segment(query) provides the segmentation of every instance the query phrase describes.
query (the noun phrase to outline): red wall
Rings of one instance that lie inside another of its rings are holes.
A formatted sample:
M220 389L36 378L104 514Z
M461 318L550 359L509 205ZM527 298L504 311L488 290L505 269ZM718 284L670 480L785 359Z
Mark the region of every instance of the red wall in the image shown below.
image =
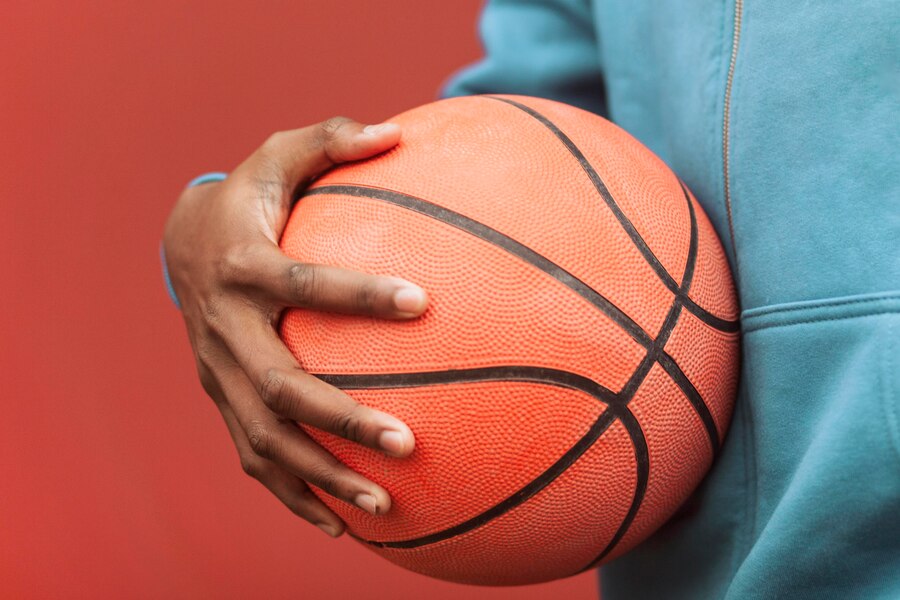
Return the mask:
M4 0L0 14L0 411L0 597L383 598L592 598L596 592L592 573L544 587L501 590L462 588L403 572L345 538L335 543L296 518L240 471L236 454L214 407L199 388L180 318L165 296L157 265L157 245L164 218L184 183L202 170L230 169L272 131L304 125L340 113L371 122L432 99L446 74L479 54L474 24L478 0L311 1L94 1Z

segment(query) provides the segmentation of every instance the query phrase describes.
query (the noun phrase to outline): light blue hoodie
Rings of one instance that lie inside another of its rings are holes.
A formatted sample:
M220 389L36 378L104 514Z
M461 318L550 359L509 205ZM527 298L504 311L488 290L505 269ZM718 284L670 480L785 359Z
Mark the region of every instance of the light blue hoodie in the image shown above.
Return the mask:
M603 598L736 598L900 598L900 155L900 2L883 0L844 2L777 0L662 1L636 0L493 0L484 9L482 27L486 58L449 81L445 94L510 93L548 97L601 113L629 131L665 160L696 194L715 224L732 260L742 305L743 355L742 384L731 429L711 473L677 517L635 550L601 569Z

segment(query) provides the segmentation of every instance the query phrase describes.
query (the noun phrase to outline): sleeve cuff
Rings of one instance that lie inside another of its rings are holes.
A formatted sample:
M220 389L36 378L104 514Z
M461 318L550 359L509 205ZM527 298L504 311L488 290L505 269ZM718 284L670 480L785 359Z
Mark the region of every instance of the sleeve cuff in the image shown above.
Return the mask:
M171 281L167 266L165 250L162 242L160 242L159 251L161 265L163 277L167 292L171 300L177 309L181 310L181 306L173 287Z
M209 172L196 177L188 183L186 187L190 188L207 183L223 181L228 177L228 174L223 172Z

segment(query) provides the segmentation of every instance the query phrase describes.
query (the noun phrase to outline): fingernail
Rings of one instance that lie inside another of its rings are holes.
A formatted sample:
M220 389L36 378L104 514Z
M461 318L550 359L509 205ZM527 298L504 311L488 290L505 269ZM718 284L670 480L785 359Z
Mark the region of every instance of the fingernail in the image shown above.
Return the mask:
M380 135L387 133L399 127L393 123L381 123L383 124L372 125L368 125L363 128L363 133L367 135L373 136Z
M316 525L323 531L331 537L335 538L340 535L340 530L332 525L325 523L317 523Z
M426 297L425 293L422 289L415 286L407 286L399 289L394 293L393 300L396 310L407 313L418 313L423 310L426 302Z
M360 508L373 515L378 515L378 510L376 498L372 495L367 493L359 493L354 499L355 504Z
M381 433L379 437L379 446L390 454L398 455L398 456L404 453L406 445L404 441L404 437L401 433L396 431L386 430Z

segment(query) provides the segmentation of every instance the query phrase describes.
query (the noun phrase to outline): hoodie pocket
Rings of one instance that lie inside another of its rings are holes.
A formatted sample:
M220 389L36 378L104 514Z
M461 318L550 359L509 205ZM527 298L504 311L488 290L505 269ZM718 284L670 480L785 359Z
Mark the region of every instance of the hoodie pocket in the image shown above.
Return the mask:
M900 329L900 292L783 305L747 310L742 316L744 353L742 397L748 415L749 461L756 482L750 551L740 568L748 573L766 573L764 588L780 597L802 596L805 589L845 590L848 597L871 597L864 590L875 592L874 583L896 580L894 558L900 550L900 521L895 517L900 503L900 429L898 425L898 333ZM756 597L748 590L735 590L735 597ZM790 563L791 569L775 568Z

